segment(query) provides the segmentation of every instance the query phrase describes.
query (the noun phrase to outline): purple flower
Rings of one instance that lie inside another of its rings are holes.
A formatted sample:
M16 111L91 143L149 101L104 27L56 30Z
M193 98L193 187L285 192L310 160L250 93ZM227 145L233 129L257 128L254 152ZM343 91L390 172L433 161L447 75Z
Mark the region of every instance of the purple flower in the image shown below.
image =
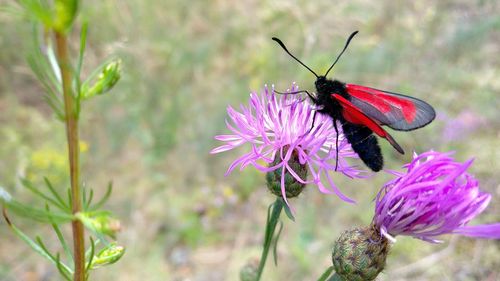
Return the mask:
M336 150L335 152L336 136L331 117L316 113L315 126L311 129L315 109L297 95L275 95L273 86L270 90L267 85L260 94L250 93L250 101L248 106L240 106L241 113L229 106L227 110L231 122L226 121L227 128L233 133L226 135L219 135L214 138L225 143L211 151L212 154L227 151L246 144L250 145L250 150L232 163L227 170L226 175L230 173L239 165L241 170L250 164L263 172L270 172L281 168L281 193L286 202L284 178L285 172L289 173L300 183L317 185L320 191L324 193L334 193L344 200L350 202L355 202L342 194L333 182L331 173L335 168ZM362 177L362 172L349 165L344 158L358 158L343 135L339 134L338 156L339 155L337 171L351 178ZM289 160L298 158L299 163L307 167L312 179L301 178L291 167ZM325 177L329 185L325 186L320 180L321 176ZM297 91L298 87L294 84L291 91ZM268 165L260 165L263 161ZM276 158L275 165L271 164Z
M387 239L395 241L394 236L405 235L432 242L438 242L437 236L445 234L459 234L467 236L485 238L500 238L500 223L494 224L474 226L466 226L469 222L486 208L490 201L491 195L479 190L478 181L466 171L472 163L472 159L463 163L456 162L450 156L454 153L443 153L431 151L418 155L414 154L414 158L412 162L404 166L408 171L404 174L394 172L397 177L385 185L376 197L375 215L372 223Z

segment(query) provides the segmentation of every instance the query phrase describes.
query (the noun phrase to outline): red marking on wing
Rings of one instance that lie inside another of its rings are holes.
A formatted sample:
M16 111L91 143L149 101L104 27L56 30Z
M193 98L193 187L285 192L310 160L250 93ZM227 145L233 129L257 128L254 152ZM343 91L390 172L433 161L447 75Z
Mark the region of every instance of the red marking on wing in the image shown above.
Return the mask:
M413 122L416 116L416 106L411 100L397 97L372 88L367 87L358 85L350 84L346 84L346 89L349 94L374 106L376 109L385 114L391 112L393 106L400 109L406 122L411 123Z
M396 142L392 136L386 131L373 119L369 117L360 110L354 105L346 99L341 96L337 94L332 94L331 96L338 101L343 108L342 114L345 119L349 122L355 124L362 125L367 127L380 137L387 139L390 144L399 152L404 155L404 152L400 145Z

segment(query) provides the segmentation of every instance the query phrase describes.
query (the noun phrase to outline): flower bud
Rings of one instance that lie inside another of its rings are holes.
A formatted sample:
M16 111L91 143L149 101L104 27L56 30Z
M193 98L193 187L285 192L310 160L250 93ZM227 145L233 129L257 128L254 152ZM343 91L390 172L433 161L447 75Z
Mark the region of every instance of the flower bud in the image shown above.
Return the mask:
M116 245L115 243L111 243L106 247L99 252L98 254L93 257L91 265L91 269L99 268L100 267L115 263L116 262L123 256L125 252L125 248L121 246Z
M118 82L121 77L121 60L117 59L110 62L104 67L98 77L96 82L91 86L85 83L82 87L82 98L87 99L92 97L96 95L100 95L112 89L117 82Z
M240 281L256 281L258 276L258 272L259 262L257 259L253 259L243 266L240 271Z
M64 32L68 30L71 26L73 22L77 15L78 5L78 0L55 0L55 19L53 23L53 27L56 31L60 32Z
M121 230L120 221L110 217L107 213L100 214L96 216L92 216L86 213L78 213L76 216L86 227L98 233L103 233L101 234L107 235L115 239L115 234Z
M297 197L301 193L306 184L299 182L286 168L284 181L286 197L289 198ZM282 172L283 166L273 171L269 171L266 175L266 181L268 189L276 196L282 196L281 183ZM306 165L300 163L298 153L294 150L288 163L290 167L301 179L306 180L307 176L307 169ZM274 160L270 165L271 166L277 165L284 161L280 158L283 157L277 153ZM286 154L286 150L285 148L283 154Z
M386 260L389 250L389 244L387 239L379 234L373 227L369 227L360 229L359 228L353 229L343 232L335 244L332 255L333 265L337 274L345 280L356 281L365 281L374 280L380 272L384 269Z

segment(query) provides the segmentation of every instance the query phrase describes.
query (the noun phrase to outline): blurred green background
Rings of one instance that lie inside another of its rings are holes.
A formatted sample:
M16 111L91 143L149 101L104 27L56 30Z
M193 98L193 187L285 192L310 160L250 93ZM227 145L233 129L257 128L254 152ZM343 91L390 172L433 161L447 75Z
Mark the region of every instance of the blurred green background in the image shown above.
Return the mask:
M340 80L404 93L426 100L436 108L438 117L430 126L410 133L392 133L407 152L433 149L443 151L455 150L460 161L475 157L471 170L479 178L482 189L493 194L491 206L474 223L500 222L500 113L500 3L494 0L352 1L178 1L88 0L83 2L81 19L89 20L89 39L84 68L87 73L105 58L115 55L123 59L124 77L110 94L90 101L84 108L82 123L83 178L86 185L103 194L108 180L113 180L115 188L108 206L122 221L123 229L117 240L128 249L120 263L94 273L95 280L238 280L239 268L260 254L267 205L275 199L264 186L264 175L250 168L223 177L229 164L245 149L209 156L209 150L219 144L212 137L225 132L226 106L246 103L250 90L260 90L266 82L284 90L295 80L303 89L313 90L314 77L287 56L270 38L280 37L294 53L315 70L324 71L342 48L348 35L356 29L360 32L331 74ZM31 47L32 26L8 14L0 13L0 185L25 202L32 200L17 180L22 175L38 183L46 174L63 189L67 183L64 127L53 116L43 99L42 89L24 60ZM332 195L324 195L312 187L292 203L297 210L296 223L286 220L278 250L280 263L275 268L270 259L263 280L316 280L329 265L333 242L343 229L370 224L373 213L373 199L378 189L391 176L380 172L370 180L347 180L339 175L335 179L341 190L357 200L358 205L349 205ZM400 236L379 280L500 280L500 242L443 236L445 243L435 245ZM0 220L0 280L58 280L56 270L14 236ZM384 142L383 147L387 168L396 169L411 159L411 153L401 156ZM30 235L53 236L50 229L13 216L14 222ZM73 37L74 55L78 44L78 27Z

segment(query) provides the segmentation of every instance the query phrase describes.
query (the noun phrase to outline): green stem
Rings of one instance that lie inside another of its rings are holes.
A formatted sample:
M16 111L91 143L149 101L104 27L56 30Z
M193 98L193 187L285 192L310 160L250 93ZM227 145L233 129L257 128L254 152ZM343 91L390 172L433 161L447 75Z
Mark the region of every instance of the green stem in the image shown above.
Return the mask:
M329 279L327 280L330 281L343 281L345 280L336 273L334 273L334 275Z
M334 271L334 267L332 266L330 266L320 277L317 281L327 281L332 280L327 278L330 277L331 273ZM334 277L336 275L335 273Z
M65 119L68 147L70 169L71 189L72 213L75 214L82 211L82 207L81 194L79 182L79 141L78 126L77 101L73 93L72 86L72 73L68 51L68 47L67 36L63 33L55 31L55 37L57 49L58 62L61 73L64 100L65 114ZM74 281L84 281L85 277L85 258L84 229L83 224L75 218L72 222L74 257Z
M264 240L263 249L260 260L258 269L258 273L256 281L259 281L263 272L269 251L271 247L276 227L284 204L283 200L279 196L274 203L269 207L273 210L269 210L267 220Z

